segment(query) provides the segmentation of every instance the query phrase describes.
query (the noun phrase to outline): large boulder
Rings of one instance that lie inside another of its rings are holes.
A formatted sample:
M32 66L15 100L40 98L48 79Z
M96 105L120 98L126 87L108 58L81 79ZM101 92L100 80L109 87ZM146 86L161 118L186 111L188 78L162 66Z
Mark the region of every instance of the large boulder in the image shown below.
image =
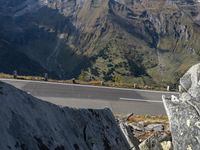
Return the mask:
M114 117L112 113L109 109L98 110L86 109L76 109L65 107L65 108L57 106L53 104L45 102L35 98L30 95L11 86L0 82L0 150L71 150L129 150L130 147L125 137L116 122Z
M170 121L170 129L171 127L173 145L174 149L179 150L186 150L184 149L193 150L199 150L200 148L200 64L197 64L190 68L188 72L180 79L180 84L183 90L179 97L173 96L171 98L163 96L163 100L166 111Z

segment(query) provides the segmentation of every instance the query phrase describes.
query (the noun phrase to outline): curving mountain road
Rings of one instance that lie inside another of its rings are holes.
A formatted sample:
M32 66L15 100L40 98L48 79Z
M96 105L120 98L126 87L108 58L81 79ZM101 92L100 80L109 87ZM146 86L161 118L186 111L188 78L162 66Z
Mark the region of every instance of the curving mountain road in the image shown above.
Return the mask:
M85 85L68 84L37 81L22 80L6 79L0 79L2 81L10 84L18 88L27 92L36 97L59 105L80 108L102 108L107 107L111 108L114 113L125 113L146 114L165 114L165 112L161 97L163 94L169 96L178 94L173 92L155 91L144 90L130 89L120 88L104 87Z

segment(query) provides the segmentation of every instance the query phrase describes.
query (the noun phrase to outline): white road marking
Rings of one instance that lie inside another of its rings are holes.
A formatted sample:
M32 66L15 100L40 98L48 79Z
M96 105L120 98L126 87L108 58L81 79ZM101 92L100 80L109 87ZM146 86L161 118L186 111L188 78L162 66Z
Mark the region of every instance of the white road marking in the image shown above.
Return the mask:
M137 89L124 88L110 87L101 86L87 85L75 84L65 83L61 83L51 82L41 81L25 80L10 79L6 79L0 78L0 81L11 81L22 82L31 83L29 82L35 83L33 82L38 83L48 84L59 85L65 85L72 86L85 87L94 88L109 89L117 90L132 91L144 92L159 93L164 93L168 94L166 93L170 94L175 93L173 94L177 94L179 93L175 92L159 91L147 90Z
M157 103L164 103L162 101L150 100L139 99L125 98L120 98L120 100L132 101L143 102Z

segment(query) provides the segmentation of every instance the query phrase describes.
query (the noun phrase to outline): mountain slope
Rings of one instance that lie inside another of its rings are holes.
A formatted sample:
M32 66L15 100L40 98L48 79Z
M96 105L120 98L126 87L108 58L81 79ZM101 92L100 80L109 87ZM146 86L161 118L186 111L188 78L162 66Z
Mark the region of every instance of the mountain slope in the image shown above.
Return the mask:
M109 109L100 110L82 109L63 108L40 100L35 98L30 95L11 86L0 82L0 129L1 136L0 137L0 146L1 150L7 150L11 149L20 150L67 150L88 150L93 149L106 150L110 149L117 150L125 149L123 150L130 149L130 148L125 138L120 129L116 123L114 117Z
M116 80L126 82L139 82L145 84L155 84L176 83L178 79L189 66L199 61L200 46L198 41L200 40L200 14L199 16L200 5L197 0L114 0L62 0L33 0L15 1L9 0L6 4L1 0L0 21L5 23L1 25L0 44L2 49L8 49L7 42L13 46L12 51L20 52L24 54L33 61L39 64L38 68L42 68L51 74L55 74L60 78L64 78L79 77L85 80ZM38 71L33 69L33 73L41 74L43 70ZM7 61L12 64L10 60Z

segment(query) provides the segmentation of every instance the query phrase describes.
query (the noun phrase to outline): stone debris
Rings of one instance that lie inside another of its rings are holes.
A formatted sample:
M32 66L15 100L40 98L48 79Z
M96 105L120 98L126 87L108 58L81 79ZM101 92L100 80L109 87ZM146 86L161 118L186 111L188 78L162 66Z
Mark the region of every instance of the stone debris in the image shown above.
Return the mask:
M131 148L132 149L139 150L139 143L140 143L138 139L136 138L131 130L128 125L122 122L119 123L120 128L125 136Z
M151 124L145 127L146 132L147 131L155 131L156 132L165 130L164 129L164 125L162 124Z
M162 149L165 150L173 150L172 142L170 141L165 141L161 143Z
M169 127L165 125L169 123L162 123L166 121L165 117L160 117L160 123L158 117L154 116L143 116L132 114L127 120L127 115L123 116L116 116L117 120L118 118L119 125L126 137L133 150L138 150L136 149L143 150L163 150L163 149L167 150L166 147L170 147L170 142L172 142L171 134L169 130L168 132ZM152 117L152 121L150 121L151 119Z
M128 125L131 129L133 131L145 131L145 127L142 125L138 123L138 124L133 123L129 123Z
M135 114L133 113L127 115L127 120L128 120Z
M140 150L162 150L162 146L157 137L153 136L150 137L142 142L139 146Z

